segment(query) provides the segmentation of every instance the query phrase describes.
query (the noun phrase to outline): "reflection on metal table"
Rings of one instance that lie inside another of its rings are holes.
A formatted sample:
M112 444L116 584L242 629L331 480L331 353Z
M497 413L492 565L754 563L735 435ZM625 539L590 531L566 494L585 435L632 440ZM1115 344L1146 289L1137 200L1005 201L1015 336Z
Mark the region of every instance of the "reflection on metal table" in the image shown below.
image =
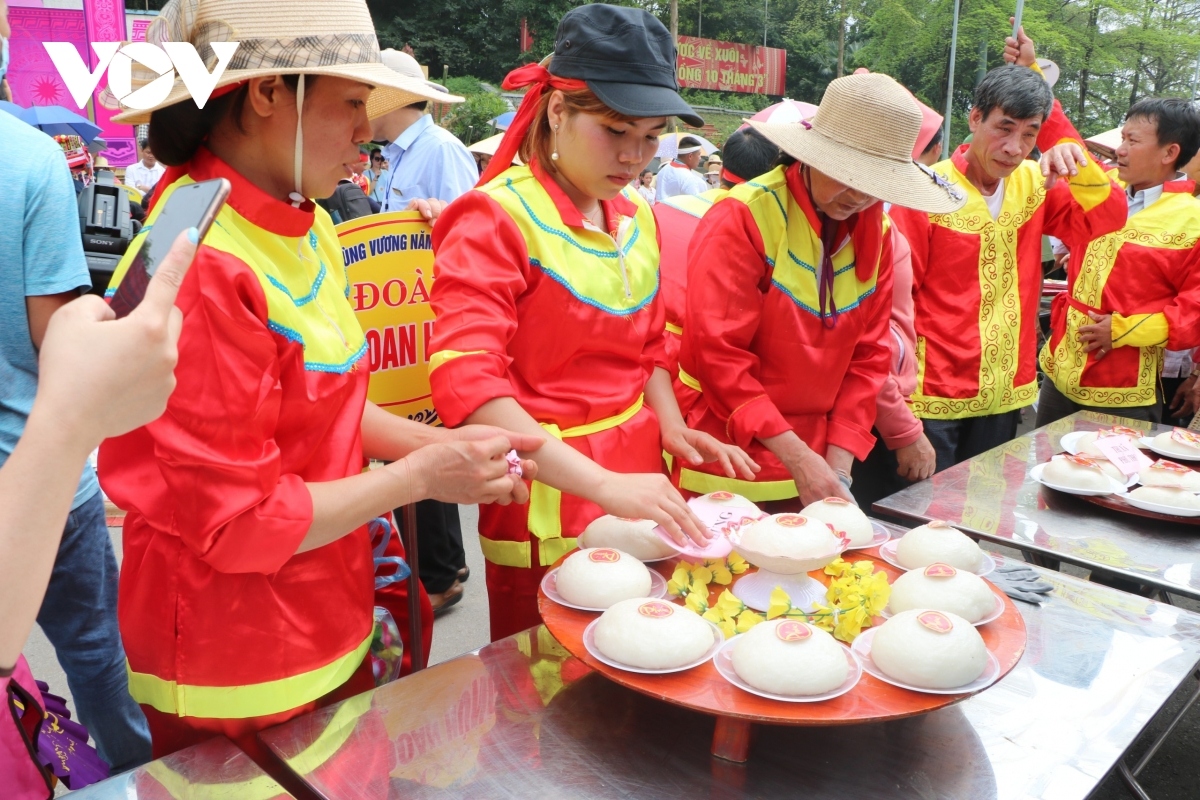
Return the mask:
M260 738L319 796L333 800L396 798L648 798L771 796L886 798L914 796L948 798L1084 798L1096 787L1200 659L1200 615L1053 572L1040 571L1056 588L1044 606L1019 605L1028 630L1028 651L1013 672L985 692L962 703L923 716L881 724L815 728L758 726L749 763L734 764L708 756L714 719L617 686L566 653L540 626L329 708L322 709L260 734Z
M1090 569L1115 574L1144 585L1200 600L1200 544L1195 526L1148 519L1102 508L1080 498L1044 488L1029 477L1029 470L1061 451L1060 438L1071 431L1092 431L1118 423L1141 430L1163 431L1171 428L1082 411L1024 435L875 503L875 511L919 523L940 518L979 538L1020 549L1027 554L1052 557Z
M231 800L275 800L294 797L271 778L234 744L224 737L219 737L183 750L70 794L72 800L136 800L140 798L155 800L214 800L227 798Z

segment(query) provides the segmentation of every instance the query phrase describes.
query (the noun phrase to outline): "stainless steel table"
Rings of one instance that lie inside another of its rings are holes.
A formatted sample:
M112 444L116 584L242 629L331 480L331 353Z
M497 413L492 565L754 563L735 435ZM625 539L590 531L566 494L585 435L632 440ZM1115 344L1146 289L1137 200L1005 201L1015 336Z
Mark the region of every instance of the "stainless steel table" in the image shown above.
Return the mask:
M72 800L137 800L141 798L156 800L274 800L294 797L271 778L234 744L224 737L218 737L70 794Z
M1001 682L974 698L928 715L892 723L819 729L758 726L748 762L739 766L708 756L714 719L618 687L568 655L542 628L527 631L361 696L262 733L260 738L319 796L333 800L396 798L627 798L734 797L889 798L1084 798L1099 784L1200 659L1200 614L1046 571L1056 589L1045 606L1019 604L1028 629L1028 650L1018 666Z
M1166 431L1170 428L1082 411L980 455L874 504L875 511L918 523L940 518L979 538L1020 549L1028 555L1052 557L1090 569L1112 573L1153 588L1200 600L1200 527L1143 518L1101 508L1083 499L1046 489L1029 478L1029 470L1061 450L1060 436L1075 430L1094 430L1117 423L1141 430Z

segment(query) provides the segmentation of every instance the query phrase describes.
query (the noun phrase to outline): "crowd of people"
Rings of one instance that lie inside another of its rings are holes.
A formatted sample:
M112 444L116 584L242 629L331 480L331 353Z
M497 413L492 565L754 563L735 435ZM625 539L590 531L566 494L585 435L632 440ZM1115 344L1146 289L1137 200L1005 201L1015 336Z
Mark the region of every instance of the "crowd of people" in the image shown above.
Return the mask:
M80 713L105 761L117 771L222 734L276 773L255 733L374 685L369 659L375 606L387 609L407 634L407 584L375 582L375 556L404 557L386 519L392 509L417 503L425 648L435 608L454 604L468 579L457 504L478 504L493 640L536 626L540 579L600 514L655 521L681 542L710 536L686 503L694 495L728 489L774 513L832 496L868 503L1009 440L1029 405L1042 425L1082 408L1153 421L1163 418L1163 353L1200 347L1200 202L1180 170L1200 149L1200 112L1186 100L1147 98L1129 108L1114 165L1092 157L1039 70L1032 40L1020 30L974 92L968 142L949 150L940 117L889 76L863 71L831 81L815 116L800 123L749 122L699 171L703 144L685 135L656 176L648 170L671 118L704 124L678 93L675 42L657 18L640 9L590 4L564 15L551 57L512 71L504 88L527 90L510 127L484 167L427 113L427 104L462 101L426 79L411 55L379 49L364 0L293 0L286 41L263 0L169 0L146 39L204 44L215 30L273 44L252 62L231 63L201 110L179 82L155 108L124 111L117 120L150 128L127 182L148 193L146 231L179 186L222 177L233 190L207 237L182 236L136 313L118 322L97 298L72 299L90 283L78 239L70 174L54 141L0 113L0 138L20 152L0 162L9 197L0 209L0 311L3 315L0 503L0 675L29 690L19 651L35 619L54 643ZM435 329L428 358L433 399L444 427L427 427L389 414L367 401L366 341L353 313L334 222L370 212L416 209L433 223ZM1039 355L1044 235L1063 243L1067 288L1056 298ZM119 582L99 490L127 511ZM0 725L0 767L21 761L19 732ZM84 460L99 445L99 482ZM140 238L113 276L121 281Z

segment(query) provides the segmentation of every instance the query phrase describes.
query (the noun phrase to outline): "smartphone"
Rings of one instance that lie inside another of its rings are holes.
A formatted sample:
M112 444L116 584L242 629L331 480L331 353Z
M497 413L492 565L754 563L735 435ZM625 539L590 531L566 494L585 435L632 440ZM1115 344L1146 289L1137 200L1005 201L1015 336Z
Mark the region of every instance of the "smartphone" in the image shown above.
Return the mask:
M180 186L173 191L161 213L157 216L111 300L110 305L118 319L128 315L144 298L149 282L179 234L192 227L197 227L201 242L231 191L231 183L223 178Z

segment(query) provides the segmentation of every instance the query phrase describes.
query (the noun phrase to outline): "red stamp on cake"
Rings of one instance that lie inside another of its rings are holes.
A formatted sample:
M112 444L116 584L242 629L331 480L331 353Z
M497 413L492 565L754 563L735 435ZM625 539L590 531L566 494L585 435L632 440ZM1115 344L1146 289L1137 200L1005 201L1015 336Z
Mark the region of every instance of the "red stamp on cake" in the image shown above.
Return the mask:
M717 502L726 502L731 500L734 498L734 494L726 491L718 491L712 493L708 496L710 500Z
M839 497L826 497L823 502L833 505L850 505L849 501L843 498Z
M619 551L609 548L598 548L589 553L589 559L594 562L601 563L615 563L621 559L621 555Z
M802 641L808 639L812 636L812 630L808 625L802 622L791 620L780 622L775 631L777 637L784 642L793 642Z
M1182 475L1186 475L1193 470L1180 464L1163 459L1159 459L1151 465L1151 469L1164 471Z
M917 616L917 621L926 628L938 634L946 634L953 630L953 622L943 613L936 611L926 611Z
M1178 428L1174 428L1171 434L1170 438L1179 443L1194 447L1200 448L1200 436L1189 430Z
M926 524L926 527L930 528L939 529L951 528L952 526L947 522L943 520L933 520Z
M931 578L949 578L954 577L957 573L956 569L948 564L940 563L935 563L926 567L924 571L925 576Z
M1102 429L1098 434L1098 438L1113 436L1122 436L1131 437L1138 440L1142 435L1139 431L1123 426L1115 426L1109 429Z
M638 608L638 613L644 616L655 618L663 618L668 617L674 613L674 606L664 602L658 601L650 601L642 604Z
M783 514L774 519L779 526L792 528L803 527L808 521L806 517L796 514Z

